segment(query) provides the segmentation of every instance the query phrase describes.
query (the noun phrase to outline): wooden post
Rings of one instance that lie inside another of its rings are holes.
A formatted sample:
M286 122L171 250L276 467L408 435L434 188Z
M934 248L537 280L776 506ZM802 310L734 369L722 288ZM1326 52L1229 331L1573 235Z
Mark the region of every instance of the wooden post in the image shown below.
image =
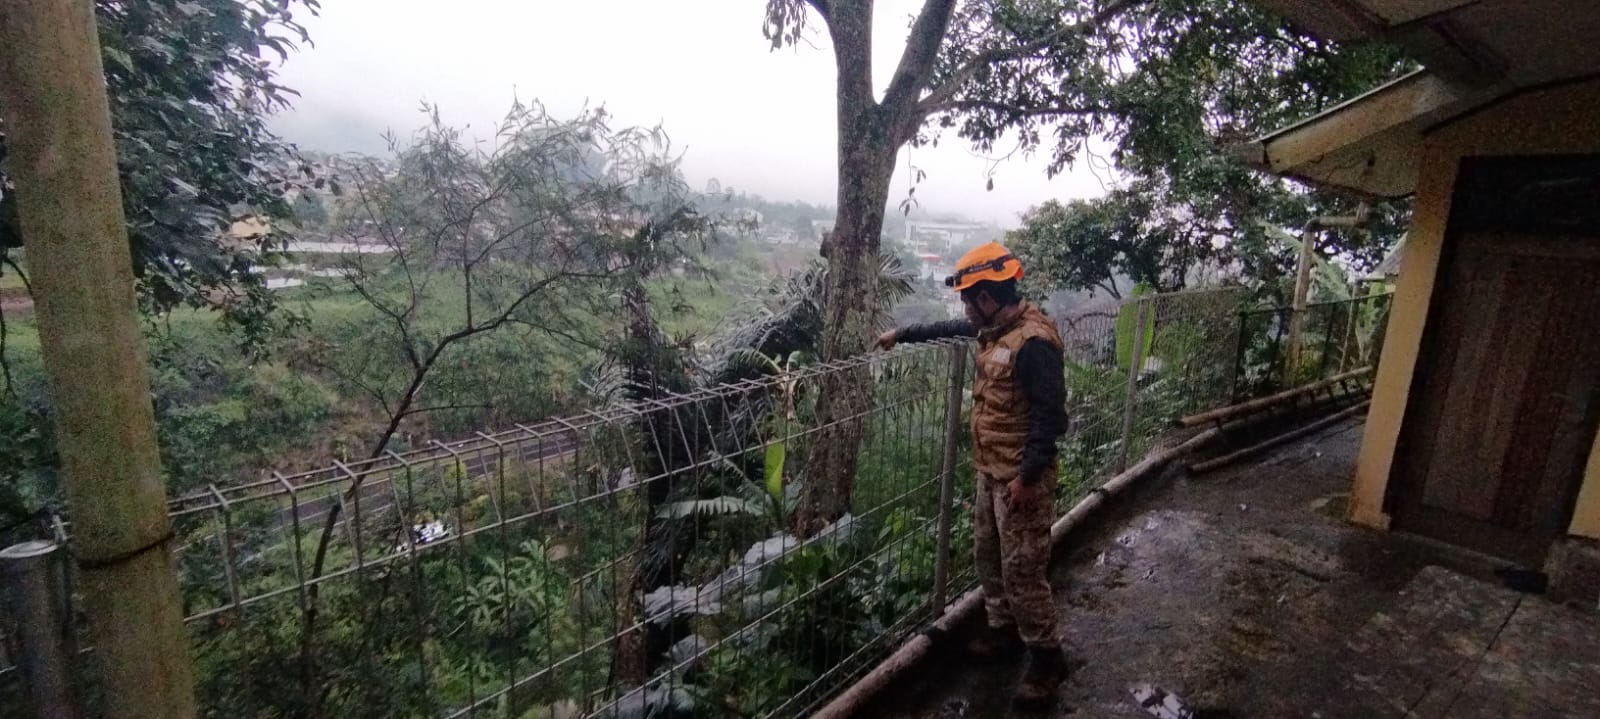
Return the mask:
M3 117L50 393L90 639L96 683L105 701L100 713L108 717L186 719L195 715L193 671L169 546L170 530L135 300L133 277L93 6L90 0L8 0L0 3L0 108Z
M1300 251L1298 255L1296 279L1292 301L1289 323L1284 382L1286 386L1292 386L1298 381L1301 359L1303 336L1315 249L1320 223L1316 218L1306 224L1302 233Z
M1288 351L1286 367L1286 384L1291 385L1297 380L1301 362L1304 326L1312 275L1317 238L1321 230L1340 228L1353 229L1363 227L1371 218L1371 207L1364 202L1359 202L1354 214L1347 216L1334 216L1314 217L1305 224L1302 233L1289 329Z
M1153 332L1156 309L1153 298L1148 304L1145 297L1135 298L1135 325L1132 336L1133 344L1129 355L1130 359L1126 384L1120 439L1120 448L1119 471L1126 470L1131 460L1132 444L1139 388L1138 383L1146 359L1142 351L1146 343L1145 328L1148 313Z

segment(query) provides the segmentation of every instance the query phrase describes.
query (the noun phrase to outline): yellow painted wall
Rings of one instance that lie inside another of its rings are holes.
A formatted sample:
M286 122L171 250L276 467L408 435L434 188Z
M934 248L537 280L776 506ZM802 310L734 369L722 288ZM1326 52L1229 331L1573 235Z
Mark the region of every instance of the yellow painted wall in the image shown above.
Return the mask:
M1592 538L1600 539L1600 436L1597 436L1586 466L1585 481L1578 498L1575 514L1569 529L1569 534Z
M1393 305L1353 485L1349 519L1360 524L1387 529L1390 520L1382 507L1421 343L1442 250L1454 184L1462 157L1480 156L1582 153L1600 153L1600 79L1518 95L1433 131L1424 141L1410 232L1405 246ZM1600 539L1600 441L1598 437L1587 463L1585 479L1570 533Z

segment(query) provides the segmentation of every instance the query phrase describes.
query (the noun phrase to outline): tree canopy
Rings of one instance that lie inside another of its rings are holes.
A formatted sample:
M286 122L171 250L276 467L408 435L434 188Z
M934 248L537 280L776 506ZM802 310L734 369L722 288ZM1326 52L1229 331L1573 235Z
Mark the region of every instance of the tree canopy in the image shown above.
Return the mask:
M1270 289L1293 272L1297 246L1282 241L1283 228L1298 228L1314 215L1347 214L1356 202L1350 198L1313 191L1283 180L1230 173L1208 193L1204 184L1196 181L1180 195L1167 174L1134 178L1100 198L1066 202L1048 201L1022 214L1022 226L1006 235L1007 246L1022 259L1029 271L1023 282L1030 294L1041 296L1058 289L1103 291L1114 297L1122 296L1116 280L1123 279L1161 291L1181 290L1196 282L1220 277ZM1405 203L1386 203L1374 208L1371 222L1362 229L1330 232L1317 248L1325 260L1337 257L1359 271L1375 265L1403 232L1408 209ZM1229 180L1251 185L1230 203L1217 200L1225 195Z
M1291 253L1263 233L1262 222L1295 228L1314 215L1349 213L1356 200L1257 173L1229 159L1225 149L1332 106L1406 70L1410 66L1390 48L1372 45L1340 47L1302 35L1250 3L1237 0L1186 2L1128 0L1100 33L1070 36L1066 46L1035 54L1034 65L1009 63L986 75L978 74L953 96L940 124L989 151L1011 131L1023 150L1049 149L1052 173L1081 158L1093 136L1111 141L1111 161L1127 183L1100 200L1038 207L1023 218L1026 226L1012 237L1038 265L1073 258L1055 277L1062 288L1100 287L1115 273L1164 289L1180 289L1201 265L1228 266L1245 278L1270 279L1292 267ZM1376 262L1398 236L1404 207L1382 207L1372 231L1342 234L1327 249L1362 265ZM965 26L976 43L992 43L1009 31L1024 43L1047 27L1032 3L1025 14L1002 2L990 18L979 18ZM1053 277L1045 271L1034 282Z
M1188 242L1177 222L1159 216L1158 200L1137 187L1118 189L1098 201L1075 200L1064 204L1052 199L1023 213L1023 226L1007 234L1006 246L1022 260L1027 271L1023 281L1027 292L1040 297L1055 289L1103 291L1113 297L1122 297L1117 281L1120 276L1162 291L1184 286L1188 265L1183 255L1189 250L1208 251L1211 245Z
M374 402L390 420L370 452L379 455L406 419L419 414L450 411L459 398L432 396L432 376L441 359L483 334L513 330L555 335L566 341L601 347L615 294L704 248L714 224L689 205L687 189L661 129L615 128L604 109L586 109L570 120L550 116L540 104L515 104L490 143L475 143L429 108L428 123L403 144L396 140L392 162L352 156L332 163L346 190L328 233L333 241L363 249L340 256L333 292L352 291L366 309L352 346L307 347L303 351ZM423 321L425 304L443 303L452 309L452 321L442 324ZM398 367L371 362L373 353L402 356ZM374 364L388 368L373 375Z
M255 267L268 261L286 244L279 222L291 215L290 189L317 181L292 148L266 128L267 116L286 106L295 93L277 82L277 65L309 38L297 15L318 10L318 0L96 0L96 12L141 307L152 312L184 305L217 307L253 341L269 328L268 311L273 301ZM9 251L28 244L17 225L14 188L4 169L5 141L0 136L0 248ZM253 214L268 220L272 229L258 236L229 239L225 235L234 221Z

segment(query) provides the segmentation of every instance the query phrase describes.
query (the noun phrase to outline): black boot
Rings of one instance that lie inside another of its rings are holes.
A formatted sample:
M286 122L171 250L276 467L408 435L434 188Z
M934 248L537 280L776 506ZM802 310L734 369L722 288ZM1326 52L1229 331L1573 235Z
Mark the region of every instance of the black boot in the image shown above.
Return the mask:
M996 628L985 625L966 645L968 653L980 661L991 661L1018 653L1023 646L1015 624Z
M1019 702L1027 704L1047 703L1066 676L1066 657L1060 646L1043 646L1041 647L1029 647L1029 663L1018 687L1016 697Z

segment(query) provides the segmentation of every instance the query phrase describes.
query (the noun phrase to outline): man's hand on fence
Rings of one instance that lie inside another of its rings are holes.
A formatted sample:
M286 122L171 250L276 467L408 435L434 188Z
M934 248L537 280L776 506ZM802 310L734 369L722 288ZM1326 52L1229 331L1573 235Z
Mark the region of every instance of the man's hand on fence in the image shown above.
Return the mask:
M893 348L898 340L898 330L889 330L878 336L874 344L874 349L886 351Z

